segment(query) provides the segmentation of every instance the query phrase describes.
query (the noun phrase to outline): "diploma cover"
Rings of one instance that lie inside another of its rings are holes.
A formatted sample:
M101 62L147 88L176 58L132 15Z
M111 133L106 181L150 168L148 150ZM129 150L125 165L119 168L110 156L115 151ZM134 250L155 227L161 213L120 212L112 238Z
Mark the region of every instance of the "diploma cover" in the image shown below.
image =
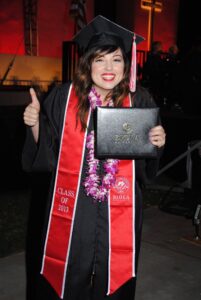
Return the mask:
M149 140L149 133L150 129L158 124L159 108L121 108L101 107L97 107L95 114L95 153L97 158L113 158L126 159L149 158L155 158L157 155L157 148Z

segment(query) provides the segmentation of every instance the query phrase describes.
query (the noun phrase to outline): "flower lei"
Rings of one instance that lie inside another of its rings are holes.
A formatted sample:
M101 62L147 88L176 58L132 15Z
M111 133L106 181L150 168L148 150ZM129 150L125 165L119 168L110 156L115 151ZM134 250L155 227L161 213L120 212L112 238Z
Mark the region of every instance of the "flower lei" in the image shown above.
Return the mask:
M94 157L94 131L92 131L87 135L86 146L88 151L87 158L88 168L87 172L87 176L83 184L87 195L93 197L97 201L101 202L107 199L109 189L115 184L115 176L118 171L118 164L119 160L113 159L108 159L103 163L103 167L105 174L102 179L102 181L100 184L101 178L97 173L100 166L100 161ZM102 106L102 102L94 87L92 88L89 94L89 100L92 111L98 106ZM107 106L113 106L113 102L111 98Z

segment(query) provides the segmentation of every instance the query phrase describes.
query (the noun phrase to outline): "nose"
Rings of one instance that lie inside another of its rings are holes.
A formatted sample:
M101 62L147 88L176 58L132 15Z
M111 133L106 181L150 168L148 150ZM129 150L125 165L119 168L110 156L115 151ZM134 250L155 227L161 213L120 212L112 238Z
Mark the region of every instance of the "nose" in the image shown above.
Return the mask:
M106 60L105 65L106 70L111 70L112 68L112 61L108 60Z

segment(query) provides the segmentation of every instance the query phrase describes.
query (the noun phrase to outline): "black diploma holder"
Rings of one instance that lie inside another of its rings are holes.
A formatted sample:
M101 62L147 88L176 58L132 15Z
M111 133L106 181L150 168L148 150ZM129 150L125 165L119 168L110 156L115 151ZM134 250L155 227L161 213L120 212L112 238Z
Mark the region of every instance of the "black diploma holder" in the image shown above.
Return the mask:
M118 159L129 159L152 158L156 158L157 154L157 148L149 140L149 131L158 124L159 118L159 108L124 108L102 107L97 107L95 113L95 157L101 159L111 158Z

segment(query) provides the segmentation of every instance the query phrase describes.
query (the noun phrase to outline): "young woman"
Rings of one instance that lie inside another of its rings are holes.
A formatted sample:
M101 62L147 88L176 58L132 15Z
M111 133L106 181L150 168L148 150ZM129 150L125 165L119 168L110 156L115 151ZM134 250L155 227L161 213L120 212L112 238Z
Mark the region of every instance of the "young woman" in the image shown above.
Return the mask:
M50 188L48 211L44 241L44 251L42 261L41 277L36 288L36 299L97 300L109 299L114 300L134 300L138 256L140 247L142 220L142 200L140 186L145 183L154 176L157 170L160 152L157 159L117 160L113 159L99 160L94 156L94 134L93 111L96 106L105 106L124 107L131 106L141 108L155 107L154 102L146 91L138 88L135 93L129 93L130 66L127 54L131 49L132 45L133 34L104 18L98 15L75 39L80 47L85 49L81 58L72 84L66 84L54 89L44 102L42 111L34 90L30 90L32 101L24 111L24 122L29 128L23 154L23 166L28 171L48 171L52 173L52 180ZM165 143L165 132L160 124L150 130L149 135L150 142L160 149Z

